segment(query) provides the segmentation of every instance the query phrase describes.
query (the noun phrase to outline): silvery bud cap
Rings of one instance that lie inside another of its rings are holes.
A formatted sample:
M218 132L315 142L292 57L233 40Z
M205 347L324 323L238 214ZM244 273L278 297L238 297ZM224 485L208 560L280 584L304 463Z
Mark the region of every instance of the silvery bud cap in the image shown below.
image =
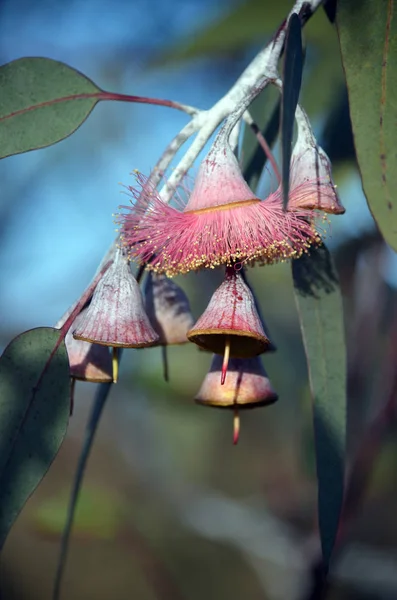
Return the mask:
M130 265L120 249L118 249L113 263L106 272L98 284L84 318L73 332L74 338L99 344L116 347L145 347L154 345L159 337L152 327L145 311L141 292L138 284L131 272Z

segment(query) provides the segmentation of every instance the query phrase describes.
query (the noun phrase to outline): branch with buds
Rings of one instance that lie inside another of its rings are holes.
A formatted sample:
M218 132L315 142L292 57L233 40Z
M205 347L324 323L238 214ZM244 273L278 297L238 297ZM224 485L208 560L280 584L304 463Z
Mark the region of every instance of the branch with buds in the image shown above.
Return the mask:
M192 118L166 147L148 178L135 171L136 186L127 186L132 202L116 216L120 235L101 262L112 260L111 265L73 325L67 341L71 353L76 343L112 348L113 357L111 373L108 350L101 353L107 364L76 364L75 378L89 372L105 381L117 381L118 365L117 348L137 348L191 342L214 355L210 369L195 399L199 404L231 410L233 414L233 443L237 443L239 436L239 411L257 406L268 406L278 399L259 356L275 349L259 310L258 302L246 279L244 269L246 265L261 265L299 258L311 248L322 245L322 238L316 227L318 216L324 213L340 214L344 212L332 180L330 161L315 139L307 115L298 104L296 111L297 139L292 152L288 205L284 205L280 172L269 145L248 111L250 105L268 85L284 86L278 75L278 64L284 47L290 16L296 14L303 25L321 4L321 0L297 0L288 16L269 43L248 66L227 93L210 109L202 110L167 101L167 106L185 110ZM258 197L245 180L235 153L242 121L251 128L273 169L280 186L264 200ZM198 320L193 319L185 293L171 278L175 275L218 267L225 268L224 281L214 293L207 308ZM218 131L207 155L200 165L193 189L186 202L179 190L186 192L183 182L194 162L219 126ZM166 181L165 174L178 151L194 135L194 140ZM135 260L139 266L136 278L132 276L129 260ZM148 272L143 290L138 286L144 271ZM89 451L79 465L82 473ZM62 571L60 566L56 583L59 588ZM100 361L99 352L90 359Z

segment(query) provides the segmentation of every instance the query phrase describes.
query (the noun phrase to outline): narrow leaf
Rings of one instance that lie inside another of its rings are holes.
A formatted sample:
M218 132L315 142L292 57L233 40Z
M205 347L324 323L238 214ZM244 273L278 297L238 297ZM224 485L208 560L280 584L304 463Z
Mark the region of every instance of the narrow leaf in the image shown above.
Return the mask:
M397 163L396 140L397 106L395 99L395 91L397 87L397 9L394 0L337 0L337 24L342 58L348 90L350 111L357 157L364 191L371 211L387 243L397 250L397 202L395 192L397 185Z
M69 417L71 389L67 352L60 331L50 328L38 328L26 332L15 338L5 350L0 359L0 550L3 545L11 527L23 506L45 474L57 453L66 432Z
M319 524L324 566L328 566L335 541L342 504L343 496L346 431L346 359L342 299L338 281L330 254L324 245L292 262L292 267L295 295L308 365L309 378L313 402L317 474L318 478L318 502Z
M0 158L53 144L72 134L85 120L96 104L102 91L88 78L76 70L60 62L50 59L49 58L21 58L0 67Z
M67 555L71 533L84 475L93 442L104 406L113 383L103 383L98 386L92 410L86 427L82 450L80 455L72 488L67 514L66 522L63 530L60 553L55 580L53 594L53 600L58 600L60 596L63 573L66 563Z
M285 210L288 204L289 184L290 165L294 127L295 112L298 102L302 79L303 63L303 56L300 18L294 12L289 19L286 38L284 64L282 97L281 110L281 140L282 162L282 176L283 204Z

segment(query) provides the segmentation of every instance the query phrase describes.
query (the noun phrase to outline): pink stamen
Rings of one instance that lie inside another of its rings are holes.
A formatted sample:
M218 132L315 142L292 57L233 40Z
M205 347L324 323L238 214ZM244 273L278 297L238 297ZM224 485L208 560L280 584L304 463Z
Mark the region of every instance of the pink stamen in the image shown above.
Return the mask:
M194 189L187 205L176 190L172 206L165 204L150 181L141 174L136 174L138 187L129 189L136 203L131 207L119 207L125 210L116 220L121 226L121 238L131 256L154 271L171 276L204 268L213 268L223 265L245 264L252 263L267 264L299 257L312 246L322 243L320 234L315 228L317 200L320 196L323 205L333 203L335 194L333 186L329 184L329 177L321 178L298 177L300 163L296 159L291 165L291 185L289 210L283 211L281 186L262 201L253 194L243 179L234 157L229 156L225 148L225 154L212 152L202 164Z
M155 190L147 191L140 196L134 191L134 197L138 197L134 207L120 207L130 211L119 215L118 221L121 225L121 237L124 244L128 247L132 258L148 263L148 267L159 273L165 273L170 276L202 268L213 268L223 264L230 265L236 262L258 262L266 264L301 256L310 246L321 243L320 236L314 227L314 213L310 210L300 209L293 212L283 212L280 187L264 201L247 204L243 202L229 209L198 213L192 212L183 212L163 203ZM308 182L300 185L296 191L299 195L312 194L316 187L315 183Z

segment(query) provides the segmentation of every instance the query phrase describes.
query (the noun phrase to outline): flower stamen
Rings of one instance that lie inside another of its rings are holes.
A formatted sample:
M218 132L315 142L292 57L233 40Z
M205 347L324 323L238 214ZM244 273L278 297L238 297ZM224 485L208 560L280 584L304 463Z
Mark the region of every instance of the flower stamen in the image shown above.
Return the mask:
M119 348L117 347L113 347L112 350L112 365L113 379L113 383L117 383L118 379L119 365Z
M225 346L224 355L221 373L221 385L224 385L226 377L228 366L230 355L231 340L229 335L227 335L225 341Z

